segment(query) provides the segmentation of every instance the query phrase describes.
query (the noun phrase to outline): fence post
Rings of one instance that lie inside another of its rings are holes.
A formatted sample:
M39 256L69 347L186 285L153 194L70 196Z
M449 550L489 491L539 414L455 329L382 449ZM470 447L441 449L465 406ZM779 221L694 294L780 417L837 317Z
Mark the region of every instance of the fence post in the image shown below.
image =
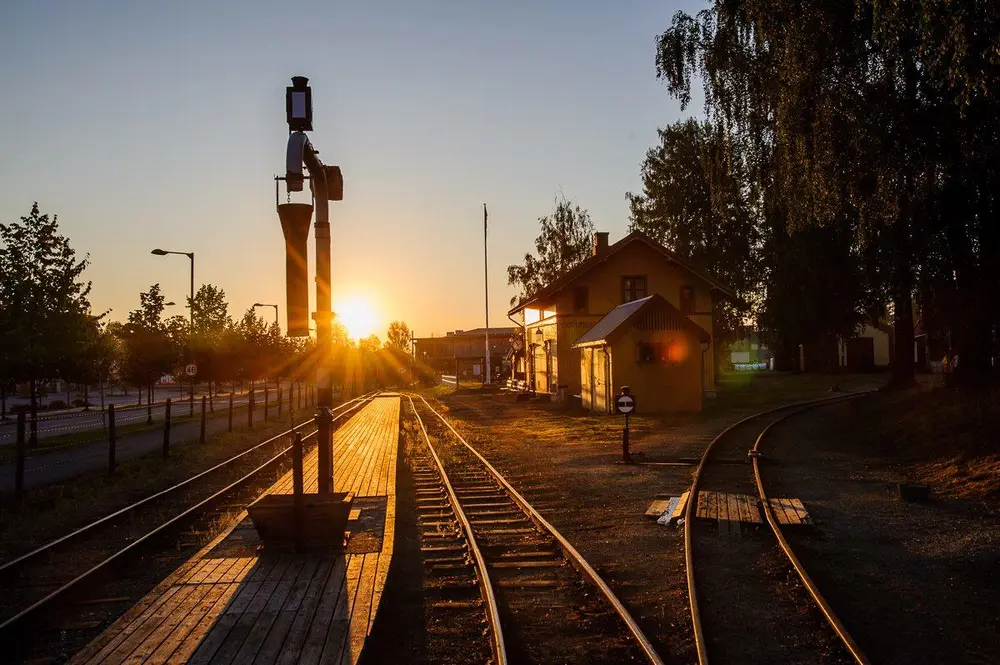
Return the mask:
M167 398L165 406L165 414L163 436L162 456L165 458L169 457L170 428L171 420L171 398Z
M229 396L228 424L228 432L232 432L233 416L233 392L231 389Z
M252 429L253 425L253 413L255 405L255 397L254 392L252 386L251 387L248 398L248 428Z
M293 441L293 480L294 534L296 551L301 551L303 543L304 499L303 494L304 489L303 474L303 449L302 436L300 432L296 432Z
M15 480L15 500L18 504L22 501L24 492L24 469L26 453L26 413L22 410L17 413L16 440L16 457Z
M264 400L263 421L267 423L268 415L268 386L265 380L264 389Z
M114 474L116 467L116 422L114 404L109 404L107 416L108 418L108 440L109 444L108 471L109 475Z
M201 401L201 409L200 432L200 443L203 444L206 442L206 405L207 399L205 395L203 395Z

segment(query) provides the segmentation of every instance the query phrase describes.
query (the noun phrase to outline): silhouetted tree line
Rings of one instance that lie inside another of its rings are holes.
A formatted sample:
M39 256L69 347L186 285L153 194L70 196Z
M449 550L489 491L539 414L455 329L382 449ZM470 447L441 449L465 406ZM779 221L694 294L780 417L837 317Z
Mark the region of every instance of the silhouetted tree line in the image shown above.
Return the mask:
M694 16L679 11L657 42L657 75L686 107L696 81L704 93L707 121L670 126L644 165L644 193L633 200L636 225L663 228L667 237L695 231L692 252L720 258L717 272L760 296L754 312L779 346L789 347L851 332L860 321L886 316L894 326L893 379L902 385L913 381L914 321L917 315L926 331L945 339L962 358L955 375L966 384L988 379L1000 315L998 260L1000 256L1000 227L997 223L1000 109L1000 15L992 2L849 2L757 0L719 0ZM713 227L662 208L699 197ZM662 183L676 183L685 171L702 185L692 191L672 191ZM749 240L750 251L727 252Z
M286 338L277 323L267 324L251 307L237 321L230 317L225 292L213 284L202 284L188 304L192 316L166 315L167 304L158 284L139 294L139 307L129 312L123 321L109 321L108 312L93 314L88 297L92 286L83 277L90 258L77 259L68 239L59 233L57 217L41 213L36 202L28 215L16 222L0 225L0 388L4 397L18 385L26 385L30 391L32 413L37 407L38 386L55 379L85 387L115 385L135 387L152 399L152 388L165 374L184 380L184 367L193 361L197 366L197 381L208 385L210 397L217 385L270 380L311 381L320 362L328 362L336 385L349 395L387 386L430 380L431 374L413 364L409 356L411 332L404 322L392 322L384 349L376 335L354 343L341 323L334 321L332 350L327 358L321 358L313 339Z

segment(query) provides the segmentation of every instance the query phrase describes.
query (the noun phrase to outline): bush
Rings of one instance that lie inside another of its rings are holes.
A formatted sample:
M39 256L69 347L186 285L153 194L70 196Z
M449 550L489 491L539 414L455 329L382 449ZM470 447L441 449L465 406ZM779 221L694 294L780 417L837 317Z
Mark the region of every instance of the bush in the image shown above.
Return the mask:
M60 400L53 400L48 403L48 408L52 410L61 409L66 408L66 403Z
M72 405L75 407L87 407L92 406L87 401L79 398L72 400Z

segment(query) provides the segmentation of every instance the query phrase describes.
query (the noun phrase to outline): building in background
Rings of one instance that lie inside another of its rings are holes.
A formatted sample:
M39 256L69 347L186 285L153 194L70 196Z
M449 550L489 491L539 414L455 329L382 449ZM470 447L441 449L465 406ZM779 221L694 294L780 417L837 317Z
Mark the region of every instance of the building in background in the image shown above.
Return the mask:
M705 356L697 360L703 376L693 384L708 394L714 394L716 370L714 362L713 339L714 307L721 297L736 300L736 295L726 286L641 232L633 232L609 246L607 232L595 233L591 256L510 310L509 316L521 315L525 328L525 372L529 387L538 392L556 394L563 388L570 395L581 394L581 349L575 346L576 342L599 321L618 306L656 294L709 336L696 352Z
M445 336L413 338L414 352L417 361L429 367L440 374L452 374L456 372L463 377L481 377L485 369L485 327L469 330L459 330L448 332ZM519 328L513 327L490 327L490 363L494 378L509 376L511 371L512 337Z

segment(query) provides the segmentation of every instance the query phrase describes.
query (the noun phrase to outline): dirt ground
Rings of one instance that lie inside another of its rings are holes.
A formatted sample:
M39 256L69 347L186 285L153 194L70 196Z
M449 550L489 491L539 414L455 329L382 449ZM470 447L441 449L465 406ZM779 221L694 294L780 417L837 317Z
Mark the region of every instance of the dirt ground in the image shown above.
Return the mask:
M930 457L899 456L885 446L885 414L864 405L888 399L879 395L856 404L812 410L776 428L764 448L771 459L763 471L772 495L800 496L820 525L811 535L797 536L794 544L821 586L875 663L1000 662L1000 651L993 645L1000 623L995 597L1000 588L996 570L1000 559L1000 528L995 504L940 498L927 504L903 504L896 498L894 482L920 476ZM681 529L659 527L642 515L655 493L679 494L689 486L692 466L624 466L619 463L621 418L568 412L552 404L516 402L473 392L439 397L459 430L587 557L624 601L668 663L695 662L687 598ZM643 461L667 461L697 457L712 438L728 424L769 406L825 395L831 378L804 378L798 390L792 380L732 387L700 415L657 418L637 416L632 421L632 447ZM841 389L870 389L879 386L879 377L839 377L835 382Z
M936 663L1000 663L1000 492L1000 485L994 484L992 495L977 491L975 499L966 499L954 472L934 475L927 470L948 464L931 454L935 442L900 447L901 439L886 435L887 431L913 433L913 423L903 428L891 415L926 397L878 397L814 411L808 416L779 426L764 444L765 454L775 459L762 470L770 494L798 496L805 502L818 526L813 535L792 535L792 546L872 662L891 664ZM899 500L896 482L930 481L933 500L926 503L907 503ZM945 461L958 451L940 451Z

